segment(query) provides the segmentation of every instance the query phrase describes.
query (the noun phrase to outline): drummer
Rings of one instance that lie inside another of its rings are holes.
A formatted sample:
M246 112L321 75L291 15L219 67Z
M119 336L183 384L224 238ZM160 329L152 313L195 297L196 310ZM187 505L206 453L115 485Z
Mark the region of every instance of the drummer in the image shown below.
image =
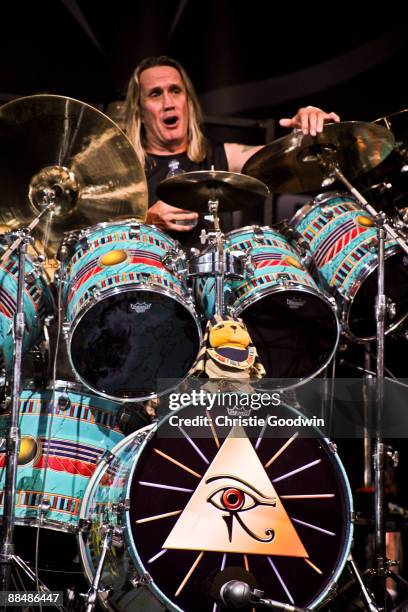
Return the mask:
M202 112L192 82L179 62L166 56L144 58L137 66L129 82L125 104L126 133L134 146L141 162L145 168L149 193L149 206L146 222L160 227L184 244L194 242L203 226L203 219L198 223L198 213L167 204L156 197L156 189L159 183L172 173L214 169L223 171L240 172L246 161L263 146L250 146L234 143L212 143L205 138L202 131ZM335 112L328 113L314 106L300 108L292 118L280 119L280 125L289 128L301 128L304 134L314 135L322 131L325 122L339 122L340 118Z

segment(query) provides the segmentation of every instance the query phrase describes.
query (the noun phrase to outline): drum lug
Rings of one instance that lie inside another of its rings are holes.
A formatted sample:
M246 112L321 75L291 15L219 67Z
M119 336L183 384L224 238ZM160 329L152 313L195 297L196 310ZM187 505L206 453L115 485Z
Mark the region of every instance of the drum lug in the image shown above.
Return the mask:
M92 521L89 519L80 518L78 522L78 526L79 532L83 533L88 532L92 526Z
M88 290L92 298L97 298L100 296L101 292L100 288L96 285L92 285Z
M289 275L286 273L280 273L278 274L277 275L277 281L278 283L286 288L288 287L290 282Z
M338 449L337 444L333 442L329 442L328 445L329 451L330 449L333 453L337 453Z
M140 241L141 236L140 229L140 224L138 223L131 223L129 227L129 238L132 239Z
M263 244L265 240L265 236L264 231L261 227L257 226L253 226L253 237L255 242L261 244Z
M62 330L65 340L66 338L67 340L70 329L70 327L71 327L69 322L65 321L62 326Z
M89 244L88 240L86 236L82 236L79 240L79 246L83 252L85 252L89 250Z
M329 206L324 206L322 207L321 208L321 213L327 220L331 220L334 216L334 212L332 208Z
M145 574L140 575L136 574L131 578L130 577L130 582L134 588L138 588L142 587L147 586L153 582L151 575L147 572L143 573Z
M162 261L163 265L171 272L178 274L186 274L187 270L184 252L178 249L172 249L163 257Z
M96 465L100 465L102 463L109 464L115 459L115 455L111 452L109 450L105 450L105 451L100 457L98 460Z

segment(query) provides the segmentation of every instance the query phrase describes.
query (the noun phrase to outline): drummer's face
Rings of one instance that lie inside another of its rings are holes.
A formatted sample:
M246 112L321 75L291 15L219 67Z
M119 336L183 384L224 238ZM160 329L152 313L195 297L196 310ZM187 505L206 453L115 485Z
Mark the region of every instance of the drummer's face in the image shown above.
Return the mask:
M157 154L169 152L174 153L184 152L187 148L188 142L188 104L186 90L178 70L170 66L157 66L143 70L140 76L140 103L142 120L145 130L148 152Z

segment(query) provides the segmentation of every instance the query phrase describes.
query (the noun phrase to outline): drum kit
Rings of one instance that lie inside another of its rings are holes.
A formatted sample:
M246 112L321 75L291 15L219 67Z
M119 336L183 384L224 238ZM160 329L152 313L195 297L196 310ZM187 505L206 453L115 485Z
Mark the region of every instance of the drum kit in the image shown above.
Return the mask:
M43 594L49 590L14 552L14 525L75 535L89 587L82 604L91 612L97 603L109 610L221 610L231 606L223 597L224 585L237 579L275 595L274 608L296 610L323 606L348 561L369 610L380 610L349 555L352 537L352 498L348 480L334 445L323 437L268 439L260 429L223 436L207 421L208 435L196 439L188 427L180 427L177 442L169 429L170 413L124 436L120 416L166 397L179 383L187 379L201 348L203 326L216 314L239 316L246 324L268 376L258 387L290 391L323 373L336 355L341 337L356 345L377 341L377 389L379 414L383 404L384 336L401 327L408 316L408 233L403 205L391 216L368 201L349 180L368 180L365 192L396 192L404 179L372 177L391 155L402 176L407 166L407 111L371 123L349 122L327 125L322 135L304 136L299 130L264 147L247 162L241 174L212 170L173 175L158 186L158 196L170 204L209 214L214 228L201 234L202 248L187 253L161 229L146 224L147 188L144 173L134 149L121 130L104 114L78 100L52 95L38 95L16 100L0 107L1 188L0 325L5 407L0 422L5 441L0 453L0 472L3 538L0 552L1 590L8 590L16 562ZM321 192L283 226L250 226L223 233L218 213L261 206L269 192ZM377 468L375 516L377 575L386 576L383 476ZM57 379L61 342L65 344L71 380ZM40 382L26 374L40 354L44 370ZM384 445L378 433L375 452L377 467L384 464ZM272 540L255 534L267 534L260 520L275 520ZM203 412L190 405L180 411L190 419ZM297 409L286 404L282 409L293 416ZM50 329L57 339L50 349Z

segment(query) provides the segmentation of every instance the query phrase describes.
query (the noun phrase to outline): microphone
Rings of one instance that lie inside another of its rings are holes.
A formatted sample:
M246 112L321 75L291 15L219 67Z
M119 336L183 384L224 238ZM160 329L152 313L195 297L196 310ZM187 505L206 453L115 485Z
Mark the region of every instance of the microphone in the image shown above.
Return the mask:
M239 609L251 604L262 605L268 608L288 612L308 612L308 608L300 608L291 604L287 604L271 599L263 598L264 592L257 589L253 589L245 582L237 580L230 580L223 585L220 590L220 598L223 604L229 608L234 609Z

